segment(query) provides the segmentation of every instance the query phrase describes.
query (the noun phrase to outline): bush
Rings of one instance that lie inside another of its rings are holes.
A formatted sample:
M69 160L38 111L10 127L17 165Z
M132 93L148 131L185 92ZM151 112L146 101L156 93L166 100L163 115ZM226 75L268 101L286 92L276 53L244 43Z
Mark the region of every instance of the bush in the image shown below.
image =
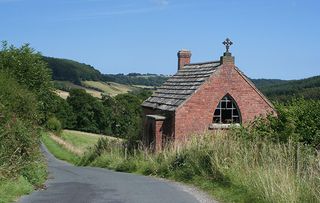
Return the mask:
M290 102L285 104L276 104L276 107L278 115L277 117L270 115L266 119L262 118L258 118L254 121L248 126L234 131L236 136L241 136L247 139L252 140L261 138L270 140L276 142L286 143L290 140L298 142L309 145L316 148L320 148L320 100L314 100L294 99Z
M61 133L62 129L62 127L60 122L56 117L52 117L48 119L47 124L48 125L46 125L48 129L54 132L59 135Z
M5 72L19 84L20 86L36 95L37 101L36 99L35 103L39 112L37 121L42 124L45 123L52 105L53 85L51 81L51 71L47 68L47 64L42 60L42 56L27 44L24 45L19 48L14 47L13 45L9 46L7 42L3 42L0 52L0 71ZM12 90L9 86L9 90ZM28 113L25 115L29 115Z
M0 177L17 177L27 163L36 159L38 152L39 129L36 124L36 121L39 115L36 106L36 99L34 95L22 87L6 73L0 71L0 144Z
M36 53L26 45L18 49L12 46L8 47L4 42L0 53L0 186L0 202L13 200L16 196L21 195L32 190L32 184L39 187L46 177L46 172L43 159L41 157L39 148L40 128L38 124L44 119L48 112L48 96L52 94L51 89L50 75L45 68L45 64L39 59L39 54Z

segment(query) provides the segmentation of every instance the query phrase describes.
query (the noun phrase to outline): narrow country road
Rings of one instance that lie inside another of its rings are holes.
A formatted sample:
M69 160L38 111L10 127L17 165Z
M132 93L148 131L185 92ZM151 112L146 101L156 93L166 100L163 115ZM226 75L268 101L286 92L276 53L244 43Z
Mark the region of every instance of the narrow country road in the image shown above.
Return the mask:
M34 192L30 195L22 197L19 202L24 203L82 203L108 202L113 203L182 203L207 202L212 202L206 197L202 197L203 195L193 194L195 193L178 184L172 183L149 177L125 173L116 172L104 169L92 167L77 167L57 159L42 145L42 150L47 158L49 171L49 178L46 183L47 189Z

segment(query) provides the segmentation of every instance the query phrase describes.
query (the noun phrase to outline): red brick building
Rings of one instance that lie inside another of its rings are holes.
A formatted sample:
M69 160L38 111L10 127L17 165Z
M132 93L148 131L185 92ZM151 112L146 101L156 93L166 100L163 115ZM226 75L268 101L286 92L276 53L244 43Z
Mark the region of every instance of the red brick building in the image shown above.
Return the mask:
M178 52L178 72L166 81L151 97L144 101L142 105L144 112L144 141L147 145L154 146L156 150L161 150L167 141L172 141L176 144L191 135L203 133L209 130L223 128L227 128L232 124L244 124L252 120L256 117L262 115L262 116L275 111L272 105L268 100L255 86L235 65L234 58L229 51L229 46L233 43L227 39L224 43L227 47L227 51L223 55L220 60L216 61L201 63L190 63L191 52L184 50Z

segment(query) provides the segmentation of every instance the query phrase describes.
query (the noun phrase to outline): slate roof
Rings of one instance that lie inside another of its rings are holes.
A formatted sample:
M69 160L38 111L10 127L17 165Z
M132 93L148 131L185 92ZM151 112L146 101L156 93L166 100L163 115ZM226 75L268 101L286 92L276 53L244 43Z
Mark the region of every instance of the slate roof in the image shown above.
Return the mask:
M168 111L174 111L178 107L185 101L213 74L220 65L220 61L212 61L214 62L201 63L187 64L174 75L170 78L160 87L153 93L153 95L143 102L141 106L156 109Z

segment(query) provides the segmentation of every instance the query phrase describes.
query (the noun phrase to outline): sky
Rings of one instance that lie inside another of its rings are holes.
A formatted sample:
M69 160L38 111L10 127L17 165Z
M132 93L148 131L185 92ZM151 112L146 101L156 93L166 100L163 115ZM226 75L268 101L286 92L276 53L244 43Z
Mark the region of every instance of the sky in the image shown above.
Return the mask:
M192 52L191 62L202 62L218 60L225 50L222 43L227 36L234 42L229 51L235 56L236 65L250 78L302 79L320 74L320 0L315 0L0 0L0 41L4 40L18 47L26 43L44 55L54 57L71 59L94 66L103 73L125 73L136 72L141 73L174 74L177 70L177 50L187 49Z

